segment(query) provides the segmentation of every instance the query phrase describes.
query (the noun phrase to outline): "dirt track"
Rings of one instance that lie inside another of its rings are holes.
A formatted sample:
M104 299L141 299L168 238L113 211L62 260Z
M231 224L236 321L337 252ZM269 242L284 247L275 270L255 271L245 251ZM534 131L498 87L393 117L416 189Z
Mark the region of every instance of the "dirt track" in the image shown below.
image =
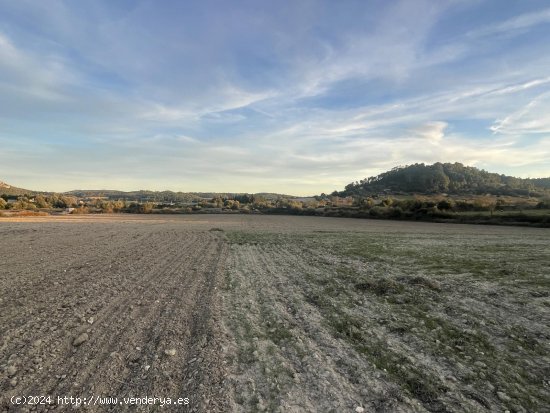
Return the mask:
M544 229L436 224L283 216L170 216L106 215L0 220L0 412L32 410L9 402L11 396L140 397L189 398L189 405L162 408L166 411L283 411L384 412L543 411L550 397L548 374L550 329L548 284L550 231ZM82 411L157 411L157 406L80 406ZM68 405L56 405L55 400L49 409L72 410Z

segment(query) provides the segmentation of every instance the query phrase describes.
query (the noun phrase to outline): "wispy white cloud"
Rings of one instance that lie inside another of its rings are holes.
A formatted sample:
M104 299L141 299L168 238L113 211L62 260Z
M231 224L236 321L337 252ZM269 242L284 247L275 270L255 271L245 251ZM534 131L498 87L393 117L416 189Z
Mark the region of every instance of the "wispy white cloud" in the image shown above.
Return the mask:
M536 79L525 82L520 84L507 86L488 92L489 95L497 95L515 93L523 91L543 85L550 83L550 77L546 77L544 78Z
M467 33L467 37L472 38L476 38L495 35L504 35L509 36L517 34L518 31L522 32L535 26L543 24L550 24L550 8L539 10L522 14L511 18L501 22L496 23L477 29L471 31Z
M24 52L14 44L12 40L4 34L0 33L0 82L0 86L7 94L25 96L29 98L50 101L58 101L69 100L63 90L66 85L76 82L76 75L70 71L58 56L39 56Z
M67 168L84 171L71 178L62 173L45 178L35 169L35 179L56 189L98 185L186 190L269 190L305 194L338 189L347 183L401 164L414 162L459 161L504 172L538 175L550 169L549 54L538 38L519 37L533 29L546 30L550 9L536 10L525 4L520 14L501 18L497 23L488 14L474 30L465 18L453 20L458 27L447 32L445 24L454 13L476 13L479 2L436 2L425 0L371 3L358 2L341 9L330 2L298 2L283 8L267 5L266 10L220 5L216 10L189 1L185 14L179 1L160 7L154 2L140 1L127 4L97 1L78 6L56 1L49 7L25 1L0 4L0 144L17 150L0 151L0 162L7 170L17 171L16 162L40 165L55 157L67 159ZM114 178L131 170L135 177ZM86 171L107 171L102 175L86 175ZM16 175L0 177L7 182Z
M526 105L503 118L496 120L490 129L495 133L519 135L538 134L546 133L550 134L550 92L539 95Z

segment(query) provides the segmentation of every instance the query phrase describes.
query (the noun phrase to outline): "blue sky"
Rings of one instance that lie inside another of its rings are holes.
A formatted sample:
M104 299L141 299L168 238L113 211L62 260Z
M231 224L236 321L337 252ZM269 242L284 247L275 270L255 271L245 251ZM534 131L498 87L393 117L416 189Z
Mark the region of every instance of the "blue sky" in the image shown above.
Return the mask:
M42 190L63 191L79 188L146 189L193 191L276 192L303 195L340 190L348 183L407 163L460 162L492 171L523 177L550 176L550 2L533 0L277 1L54 1L0 0L0 179L17 186Z

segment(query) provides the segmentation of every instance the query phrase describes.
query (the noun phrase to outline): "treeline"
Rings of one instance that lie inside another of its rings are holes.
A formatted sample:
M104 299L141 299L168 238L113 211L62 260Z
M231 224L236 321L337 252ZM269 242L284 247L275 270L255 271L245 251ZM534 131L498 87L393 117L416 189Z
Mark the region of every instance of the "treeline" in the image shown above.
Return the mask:
M11 195L3 194L0 198L0 209L22 209L29 210L51 208L60 208L79 207L79 201L77 197L54 194L50 195L37 195L35 196L27 195L15 197Z
M200 198L200 201L175 203L171 198L165 201L155 202L130 201L125 199L108 199L102 198L92 199L62 194L41 194L34 196L23 196L17 197L4 195L0 196L0 209L23 210L47 210L64 209L73 214L86 213L140 213L163 212L183 213L202 212L236 211L245 213L273 208L298 209L322 206L326 205L326 201L313 199L309 202L302 202L294 200L282 196L274 199L261 195L247 194L241 194L222 196L217 196L211 199Z
M84 201L75 196L70 196L61 194L57 194L29 196L20 196L16 198L3 194L0 198L0 209L11 210L24 210L31 211L49 209L69 209L73 214L95 212L114 213L118 212L141 213L149 213L153 211L154 204L150 202L140 203L121 200L110 200L98 199L90 201Z
M529 206L512 202L506 200L502 198L490 196L480 196L470 199L457 199L445 198L437 199L437 197L417 197L410 199L395 199L391 197L387 197L379 201L369 197L356 199L355 204L358 210L368 212L370 216L377 217L408 217L412 218L426 216L448 217L452 214L458 214L466 212L488 212L492 214L496 212L515 211L522 213L526 210L541 209L546 209L550 208L550 199L539 200L534 206Z
M170 202L187 203L200 200L200 196L195 194L182 192L164 191L150 191L146 190L134 191L100 190L74 190L66 193L66 194L80 198L101 198L114 201L122 200L132 202Z
M280 196L276 198L271 198L267 196L256 194L248 194L244 194L228 195L227 197L217 196L209 200L204 200L198 203L194 208L196 210L201 209L210 209L214 208L221 209L227 209L244 212L247 212L255 210L260 211L265 211L272 208L293 209L315 208L326 205L327 201L320 199L312 199L309 201L300 201L284 196Z
M348 184L343 191L336 193L341 196L365 196L382 193L404 193L409 194L413 193L428 194L446 193L453 194L483 194L521 196L540 196L545 194L550 187L550 178L532 179L523 179L489 172L473 167L465 166L460 163L436 163L432 165L426 165L422 163L395 168L382 174L364 179L360 181Z
M64 195L75 196L79 198L101 198L111 200L120 200L142 202L148 201L158 203L188 203L197 202L214 198L233 199L243 196L256 196L260 198L271 199L276 199L280 197L287 198L292 198L292 196L272 193L259 193L254 195L243 193L190 192L158 191L143 190L135 191L103 190L72 190L74 191L65 192Z
M346 207L337 207L329 204L322 208L273 208L263 211L268 213L333 217L404 220L490 224L528 225L550 227L550 199L543 199L533 204L519 204L514 202L514 198L503 199L492 196L476 196L469 199L454 199L438 196L424 196L415 198L397 199L390 197L356 197L352 206Z

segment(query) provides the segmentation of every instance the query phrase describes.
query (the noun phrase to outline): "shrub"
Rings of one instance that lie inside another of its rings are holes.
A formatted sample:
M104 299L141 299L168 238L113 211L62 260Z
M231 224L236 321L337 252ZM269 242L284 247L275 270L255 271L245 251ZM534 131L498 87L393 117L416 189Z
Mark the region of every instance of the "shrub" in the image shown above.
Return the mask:
M369 291L373 292L377 295L384 295L395 294L399 293L403 291L403 285L400 283L388 278L379 278L372 280L368 280L364 282L356 284L355 287L356 289L364 291Z
M437 203L437 208L440 210L449 210L453 208L453 206L452 201L448 200L442 200Z
M373 216L374 217L382 217L386 215L386 209L377 205L369 210L369 215Z
M402 208L398 207L392 207L394 208L390 208L388 216L391 218L399 218L403 216L403 212Z

